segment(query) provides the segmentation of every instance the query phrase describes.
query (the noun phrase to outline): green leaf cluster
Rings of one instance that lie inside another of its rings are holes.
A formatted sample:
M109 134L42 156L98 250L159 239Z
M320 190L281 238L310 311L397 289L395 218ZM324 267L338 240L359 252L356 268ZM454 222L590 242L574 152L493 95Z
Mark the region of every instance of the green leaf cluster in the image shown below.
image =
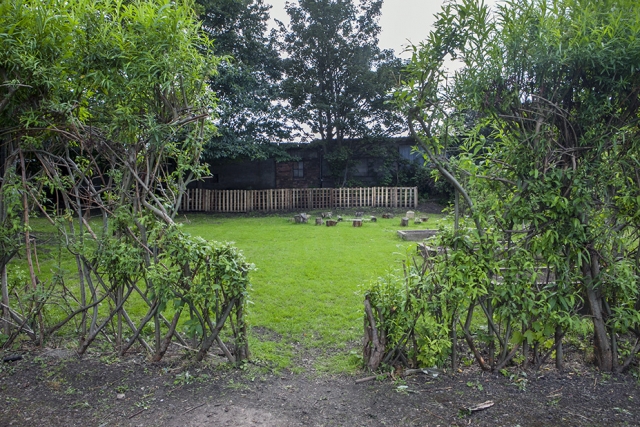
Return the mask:
M636 68L640 60L640 8L635 1L514 0L501 3L492 11L482 3L465 0L445 5L428 40L416 47L402 87L396 94L397 105L407 114L411 131L443 177L457 189L476 231L461 231L475 245L475 264L455 264L460 280L471 267L471 283L485 281L488 292L468 295L472 304L479 303L488 321L496 323L492 334L519 326L514 342L542 342L557 327L569 329L575 306L584 300L593 320L595 353L599 366L607 370L625 369L634 357L618 361L623 346L629 355L640 350L629 336L618 340L618 333L640 334L637 315L640 269L638 253L639 234L636 205L640 191L637 157L640 139L640 78ZM447 262L456 261L464 245L453 241L446 245L452 252ZM461 67L449 74L444 67L448 60L457 60ZM446 150L454 143L461 148L452 156ZM496 261L484 262L482 254L490 254Z

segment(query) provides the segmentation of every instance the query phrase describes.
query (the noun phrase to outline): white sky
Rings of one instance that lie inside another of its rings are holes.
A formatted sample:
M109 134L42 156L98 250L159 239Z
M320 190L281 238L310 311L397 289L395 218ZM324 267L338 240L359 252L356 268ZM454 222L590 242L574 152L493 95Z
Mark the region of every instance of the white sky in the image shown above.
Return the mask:
M440 11L443 0L385 0L383 4L380 23L382 29L379 38L379 46L383 49L393 49L397 55L406 58L411 56L407 54L401 55L404 48L409 42L416 44L426 39L434 21L434 14ZM271 17L281 21L286 24L290 22L284 9L286 0L264 0L273 6L270 12Z

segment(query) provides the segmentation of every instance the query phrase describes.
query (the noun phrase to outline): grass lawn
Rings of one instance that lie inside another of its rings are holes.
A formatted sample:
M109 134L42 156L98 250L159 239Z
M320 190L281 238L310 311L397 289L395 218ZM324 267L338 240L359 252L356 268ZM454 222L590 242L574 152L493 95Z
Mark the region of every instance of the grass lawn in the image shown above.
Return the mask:
M415 253L415 243L401 240L397 235L401 214L392 219L378 218L377 223L365 221L362 227L353 227L350 221L341 222L335 227L315 226L313 214L309 224L296 224L290 221L291 213L275 216L227 215L195 214L181 217L185 231L209 240L231 241L243 251L248 261L255 264L257 270L251 273L252 288L249 293L250 350L254 361L263 362L272 367L300 370L308 366L308 360L313 360L317 369L334 372L353 371L358 366L363 332L363 287L376 278L400 267L402 260ZM34 218L31 222L32 230L39 236L37 275L47 283L58 269L65 270L67 287L75 292L75 259L65 250L58 252L57 235L43 218ZM24 282L29 278L25 260L18 256L12 261L9 271L10 281ZM134 296L126 310L136 318L143 317L149 307ZM427 224L410 225L410 229L438 228L443 215L430 215ZM48 313L51 322L55 323L64 317L64 311L51 306ZM353 213L343 213L343 218L351 218ZM100 309L106 313L108 306L103 304Z
M258 269L250 275L253 287L250 293L250 324L252 328L250 347L253 359L265 361L274 366L296 368L301 359L309 356L315 360L317 369L336 371L349 371L357 365L363 329L362 286L397 267L409 252L413 254L415 243L402 241L396 234L400 220L398 216L392 219L378 219L378 222L365 222L362 228L352 227L350 222L339 223L337 227L315 226L311 217L309 224L294 224L285 216L249 217L244 216L190 215L184 221L185 230L210 240L233 241ZM441 216L431 215L429 222L409 228L436 228Z

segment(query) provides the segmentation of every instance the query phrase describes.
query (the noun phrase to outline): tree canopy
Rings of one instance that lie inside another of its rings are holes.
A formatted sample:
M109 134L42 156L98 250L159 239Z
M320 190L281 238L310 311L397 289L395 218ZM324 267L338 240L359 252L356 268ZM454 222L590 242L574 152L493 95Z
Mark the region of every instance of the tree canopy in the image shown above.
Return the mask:
M282 64L280 56L268 32L267 24L269 7L261 0L236 0L212 1L202 0L198 2L204 10L202 14L203 28L214 42L214 53L227 59L220 65L218 74L211 81L211 89L218 95L218 104L216 109L218 132L206 146L205 157L209 159L245 157L254 158L264 158L271 149L270 142L288 139L290 129L287 125L287 112L279 99L279 85L282 75Z
M300 0L298 4L287 3L287 12L290 18L290 26L280 25L281 46L285 55L285 77L282 85L284 97L289 103L298 122L308 127L311 133L319 135L322 141L342 141L346 138L361 138L371 136L385 136L398 132L398 119L386 105L387 93L399 79L400 64L391 51L382 51L378 46L379 22L382 0L364 0L359 2L326 0Z
M469 305L450 306L453 322L463 308L471 315L475 306L483 307L490 333L501 349L487 361L476 353L480 365L489 370L501 365L521 346L525 351L555 338L555 350L576 315L580 300L588 307L594 327L594 352L598 366L607 371L627 368L640 348L627 334L640 338L639 230L637 218L640 196L638 153L640 141L640 7L636 1L512 0L499 4L493 13L480 2L446 3L428 40L415 48L405 83L395 96L409 121L411 131L445 179L449 180L463 197L476 231L458 230L447 243L457 255L440 260L443 270L436 269L432 279L449 285L448 293L467 296ZM444 156L446 147L463 136L460 156ZM461 61L463 68L447 76L443 64L449 59ZM471 340L467 322L466 339Z

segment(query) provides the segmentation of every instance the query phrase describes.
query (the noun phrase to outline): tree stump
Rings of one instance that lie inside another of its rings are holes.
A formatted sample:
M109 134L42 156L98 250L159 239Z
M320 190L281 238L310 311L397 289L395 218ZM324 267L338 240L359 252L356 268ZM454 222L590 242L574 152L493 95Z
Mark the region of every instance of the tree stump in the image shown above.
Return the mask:
M420 218L422 222L426 222L428 221L428 217L422 217Z
M409 219L407 217L403 217L401 220L400 226L405 227L409 225Z
M294 221L297 223L307 223L309 218L307 214L306 213L302 213L294 216Z
M317 217L315 221L315 225L323 225L323 218L321 217Z
M336 226L338 222L334 220L327 220L326 222L326 226L328 227L332 226Z
M353 227L361 227L363 222L362 219L354 219L353 222Z
M373 222L377 222L377 218L375 216L371 216L370 221Z

